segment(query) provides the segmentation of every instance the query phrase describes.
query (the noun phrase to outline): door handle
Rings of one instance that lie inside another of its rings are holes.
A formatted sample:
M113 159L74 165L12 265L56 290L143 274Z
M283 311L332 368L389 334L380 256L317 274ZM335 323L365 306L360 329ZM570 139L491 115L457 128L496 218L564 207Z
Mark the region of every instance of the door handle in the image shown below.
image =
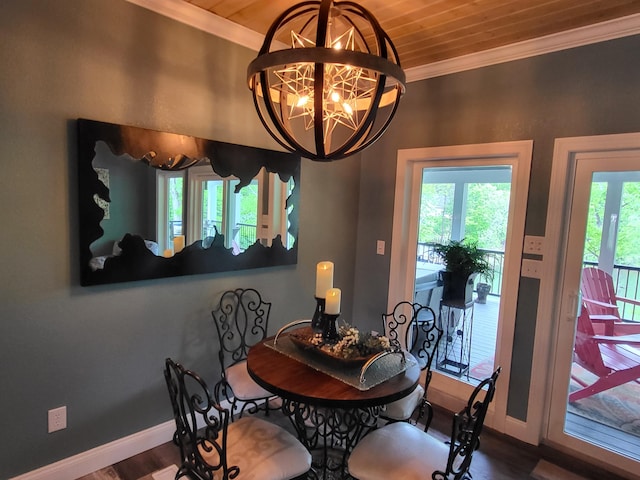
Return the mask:
M573 322L580 313L578 310L581 304L580 300L581 296L581 292L574 291L569 294L568 298L569 302L569 309L567 315L567 320Z

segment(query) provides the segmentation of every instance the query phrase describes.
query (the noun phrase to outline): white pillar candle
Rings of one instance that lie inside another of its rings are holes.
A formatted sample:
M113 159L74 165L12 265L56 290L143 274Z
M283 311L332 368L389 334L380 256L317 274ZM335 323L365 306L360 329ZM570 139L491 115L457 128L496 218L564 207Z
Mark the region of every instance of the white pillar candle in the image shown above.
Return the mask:
M326 298L326 292L333 287L333 278L334 264L329 261L324 261L317 264L316 287L316 292L315 296L318 298Z
M183 250L185 243L185 236L183 235L179 235L174 237L173 241L174 245L174 253L177 253Z
M328 314L336 315L340 313L341 294L341 290L337 288L330 288L326 293L326 300L325 313Z

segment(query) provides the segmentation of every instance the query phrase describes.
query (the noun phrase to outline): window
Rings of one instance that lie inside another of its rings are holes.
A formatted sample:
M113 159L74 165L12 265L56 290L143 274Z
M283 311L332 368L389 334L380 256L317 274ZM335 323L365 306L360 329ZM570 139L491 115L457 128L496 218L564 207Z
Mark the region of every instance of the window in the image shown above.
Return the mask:
M158 171L156 176L157 190L157 237L160 251L164 252L164 256L170 256L173 252L174 238L184 234L183 225L184 190L184 181L185 175L184 171L173 172L165 171Z
M236 255L255 243L258 237L258 215L260 203L261 180L257 177L248 185L235 192L239 180L234 177L223 178L218 175L208 166L190 168L188 172L189 202L188 237L190 241L194 239L203 239L206 247L209 239L215 237L216 233L224 235L226 248L232 248Z
M278 181L278 177L263 170L250 183L236 192L239 181L236 177L223 178L215 173L208 165L192 167L185 171L177 172L157 171L158 200L157 223L159 244L166 256L173 254L174 238L185 235L185 246L201 239L205 248L209 247L216 233L224 236L225 247L233 250L234 254L239 254L258 241L269 247L273 238L280 235L285 248L290 248L296 239L288 233L288 215L293 207L286 204L294 186L293 179L286 183Z

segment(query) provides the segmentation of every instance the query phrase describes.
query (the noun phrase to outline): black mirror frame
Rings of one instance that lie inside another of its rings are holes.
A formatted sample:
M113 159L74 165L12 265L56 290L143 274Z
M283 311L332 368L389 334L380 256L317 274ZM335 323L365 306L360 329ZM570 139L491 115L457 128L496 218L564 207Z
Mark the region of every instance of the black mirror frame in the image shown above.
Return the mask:
M145 280L158 278L259 268L296 264L298 247L298 208L300 193L300 155L239 145L135 127L78 118L78 146L80 285L85 286ZM92 258L91 244L103 236L104 232L100 224L104 216L104 210L94 200L95 196L110 203L109 189L100 181L92 163L96 155L96 143L103 140L115 156L127 154L134 159L150 164L152 158L155 167L167 170L173 159L195 163L209 160L214 171L222 177L234 176L240 179L239 188L250 183L262 168L277 175L284 183L293 178L294 187L285 205L291 208L288 214L288 232L295 239L291 248L285 249L280 234L273 239L271 246L263 246L259 240L240 254L234 255L232 249L225 248L223 235L216 234L211 245L205 248L201 239L189 245L179 253L167 258L155 255L145 247L144 239L132 232L120 240L121 254L107 258L102 269L93 270L89 265ZM180 151L173 151L173 145L180 145Z

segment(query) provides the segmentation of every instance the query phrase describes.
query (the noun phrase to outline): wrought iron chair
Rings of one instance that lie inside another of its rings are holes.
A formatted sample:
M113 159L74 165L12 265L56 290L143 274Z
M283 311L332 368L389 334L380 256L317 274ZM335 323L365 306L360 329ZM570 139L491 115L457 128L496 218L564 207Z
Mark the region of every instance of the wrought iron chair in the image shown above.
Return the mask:
M478 449L480 437L488 407L494 396L496 383L502 368L498 367L492 375L481 382L473 391L464 409L454 415L451 435L449 445L416 427L405 422L398 422L387 425L368 434L355 447L348 460L348 467L350 475L359 480L381 480L394 479L413 480L426 479L430 473L433 480L463 480L472 478L469 470L474 452ZM446 468L440 470L446 458Z
M595 332L607 335L624 335L640 333L640 322L628 321L621 318L618 303L626 303L640 308L640 301L634 299L617 296L612 276L608 273L596 267L586 267L582 269L581 282L581 292L583 301L589 310Z
M221 379L214 387L214 394L218 402L225 400L231 404L231 412L233 416L241 417L245 411L253 413L263 409L268 416L270 408L268 401L276 396L260 386L249 376L246 366L246 360L249 349L254 345L266 338L271 304L264 301L258 291L254 289L238 289L223 292L218 307L211 311L219 341L219 358L221 369Z
M416 421L420 421L426 414L425 425L425 432L429 428L433 415L433 408L427 398L428 388L432 375L431 366L437 345L444 332L437 325L435 312L429 307L406 301L402 301L395 306L392 312L382 315L384 331L391 343L412 353L416 358L425 374L424 386L418 385L415 390L408 395L385 406L380 415L382 419L392 422L399 421L409 421L412 417L417 408L418 414Z
M260 418L248 416L229 423L230 412L219 405L211 395L206 384L198 374L167 358L164 373L171 401L176 427L174 442L179 446L182 463L175 477L203 480L224 480L236 478L255 478L275 480L284 480L303 477L310 469L311 457L306 448L291 434L280 427Z
M632 335L608 336L596 335L589 311L585 302L577 319L577 323L574 350L574 361L597 377L595 381L588 383L576 375L572 375L573 380L579 384L580 388L570 393L568 401L573 402L630 382L640 383L640 335L636 334Z

